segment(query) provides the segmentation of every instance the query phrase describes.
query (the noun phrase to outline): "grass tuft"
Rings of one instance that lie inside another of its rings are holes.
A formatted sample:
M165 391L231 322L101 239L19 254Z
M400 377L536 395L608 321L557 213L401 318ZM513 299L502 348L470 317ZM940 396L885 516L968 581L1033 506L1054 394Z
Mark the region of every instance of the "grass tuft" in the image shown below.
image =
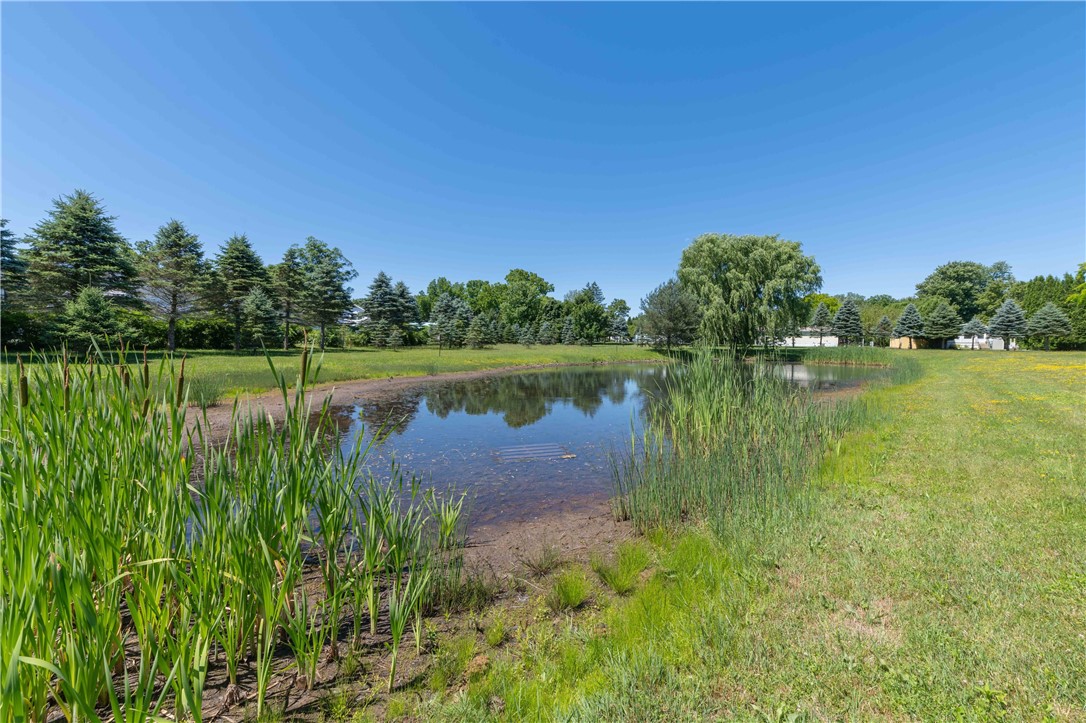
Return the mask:
M572 568L561 573L555 580L545 599L547 606L554 612L562 612L576 609L582 606L589 597L590 589L590 583L581 568Z

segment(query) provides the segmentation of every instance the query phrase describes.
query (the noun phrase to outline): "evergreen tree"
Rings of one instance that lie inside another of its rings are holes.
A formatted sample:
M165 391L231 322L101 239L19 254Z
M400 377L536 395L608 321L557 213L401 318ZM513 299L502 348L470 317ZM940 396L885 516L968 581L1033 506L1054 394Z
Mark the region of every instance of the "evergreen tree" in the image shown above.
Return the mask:
M131 248L114 226L115 217L107 215L103 206L95 197L85 191L77 190L73 194L56 199L48 216L33 229L25 256L27 263L27 279L30 293L37 307L44 310L64 309L66 302L75 300L82 288L90 286L117 294L121 298L131 298L135 291L136 271Z
M243 331L247 342L256 345L269 346L278 341L276 337L278 330L278 313L270 297L259 287L254 287L242 302Z
M989 323L989 334L1002 338L1004 342L1004 348L1009 351L1011 339L1024 336L1028 328L1024 312L1018 304L1012 299L1007 299L999 308Z
M138 244L138 268L142 284L143 295L153 312L167 321L167 349L172 352L176 349L176 326L178 318L194 309L203 290L202 282L206 271L202 247L196 235L190 233L180 221L172 219L158 229L153 241L143 241Z
M545 345L556 344L558 331L553 323L549 320L542 323L540 327L538 338L539 343Z
M535 342L535 337L532 328L530 324L526 324L522 329L518 339L521 344L526 347L531 347Z
M565 345L572 345L576 343L576 337L574 331L573 321L571 317L565 317L561 332L561 343Z
M841 305L833 319L833 331L839 337L839 342L850 343L858 343L862 341L863 327L859 309L854 299L846 299Z
M628 326L630 307L623 299L615 299L608 305L607 310L611 320L611 324L608 335L622 342L626 341L629 335Z
M290 325L296 318L304 290L305 280L304 260L301 248L297 244L293 244L286 251L280 263L270 267L271 286L274 291L282 315L283 327L283 351L288 350L290 345Z
M478 315L474 317L469 325L465 335L465 343L472 349L480 349L487 343L486 339L487 335L487 323L483 316Z
M1043 338L1045 352L1049 350L1050 338L1069 336L1072 332L1072 326L1070 318L1052 302L1048 302L1033 314L1028 321L1028 332L1030 336Z
M406 329L409 325L417 323L419 319L419 312L416 300L404 282L398 281L392 289L396 299L396 313L394 317L394 323L402 329Z
M668 351L675 344L686 343L695 337L701 321L701 310L698 300L684 288L680 282L675 279L671 279L660 285L641 301L642 319L645 333L659 340L663 340Z
M338 248L331 247L314 237L308 237L302 253L305 282L301 299L302 306L309 321L320 327L320 349L325 349L327 327L338 323L352 306L351 289L345 284L358 275Z
M245 300L254 289L264 287L268 282L267 272L260 258L245 235L234 235L225 242L214 262L214 276L211 282L213 298L219 307L234 326L234 351L239 351L242 343L242 333L245 320L243 306Z
M924 336L928 339L938 342L940 348L945 348L947 340L955 338L959 332L962 325L962 320L956 311L948 303L941 303L928 317L924 323Z
M909 349L913 348L913 339L921 336L923 332L923 320L919 311L914 304L909 303L903 311L896 323L893 330L894 335L899 338L909 338Z
M970 321L964 324L961 328L961 334L971 338L971 349L975 349L976 338L988 334L988 327L975 315Z
M398 321L400 301L394 291L391 278L381 270L375 277L369 287L368 294L359 302L368 319L367 326L374 328L382 324L386 326L396 326Z
M470 308L464 300L446 291L434 304L431 313L431 338L438 343L439 349L443 346L449 348L461 346L464 342L467 330L472 320Z
M61 332L69 346L74 349L84 350L90 347L93 341L97 341L101 346L107 346L126 334L128 330L122 321L114 304L110 302L101 289L93 286L86 286L80 292L76 299L67 303L61 322Z
M874 336L878 339L881 346L886 346L893 332L893 325L888 316L883 315L878 322L873 330Z
M23 256L15 245L16 241L15 236L7 227L9 223L7 219L0 218L0 303L7 305L13 302L24 289L26 282L26 264Z
M390 325L384 321L379 321L375 323L368 323L366 326L371 345L377 348L383 348L387 345L391 329Z
M832 320L830 312L827 306L824 302L819 302L809 322L809 326L818 333L819 341L819 346L823 346L823 336L832 326Z
M394 326L390 328L388 333L386 343L389 348L395 350L402 348L404 341L404 332L399 328Z

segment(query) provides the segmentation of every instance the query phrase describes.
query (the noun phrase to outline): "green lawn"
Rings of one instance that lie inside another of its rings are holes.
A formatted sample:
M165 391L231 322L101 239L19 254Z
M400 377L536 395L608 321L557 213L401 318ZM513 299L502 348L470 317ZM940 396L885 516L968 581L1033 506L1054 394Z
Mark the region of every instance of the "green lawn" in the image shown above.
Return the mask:
M509 344L478 350L462 349L438 351L435 347L410 347L395 351L371 349L325 351L318 383L398 376L423 376L433 374L541 364L574 364L650 360L661 360L663 356L650 348L631 345L596 345L590 346L538 345L530 347ZM186 377L225 396L238 392L259 392L273 388L275 383L263 354L181 350L176 356L187 355ZM300 351L271 352L275 364L292 379L297 373ZM14 355L8 354L7 363L14 361Z
M550 614L541 597L508 613L519 620L508 644L492 652L486 672L469 675L465 690L431 698L411 690L394 703L425 718L458 719L693 720L716 717L756 720L1086 720L1086 353L903 352L921 360L925 374L915 383L867 392L887 409L881 422L849 434L825 461L812 513L741 540L721 541L697 529L640 540L650 560L638 588L628 597L616 596L594 575L593 605L577 614Z

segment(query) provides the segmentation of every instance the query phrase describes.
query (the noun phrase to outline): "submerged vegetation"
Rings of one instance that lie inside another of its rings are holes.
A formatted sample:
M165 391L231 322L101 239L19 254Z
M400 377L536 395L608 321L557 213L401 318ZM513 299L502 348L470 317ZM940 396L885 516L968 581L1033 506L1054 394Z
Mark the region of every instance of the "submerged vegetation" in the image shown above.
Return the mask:
M284 640L307 689L314 686L322 656L338 659L341 640L352 645L384 624L390 629L388 688L395 683L397 653L411 631L419 648L423 613L457 591L461 569L460 501L422 500L396 471L387 486L362 470L369 450L360 441L345 450L337 443L328 407L312 411L304 380L313 366L303 351L299 380L292 397L285 376L276 375L288 414L278 426L236 404L226 444L212 444L201 421L189 419L183 378L169 365L70 364L64 359L36 364L30 374L9 375L0 411L0 448L3 460L0 506L0 684L4 720L42 721L56 708L70 721L92 720L109 707L118 720L142 720L168 711L176 719L203 720L205 687L214 668L227 677L234 700L244 677L258 714L266 708L270 680L280 672L278 647Z

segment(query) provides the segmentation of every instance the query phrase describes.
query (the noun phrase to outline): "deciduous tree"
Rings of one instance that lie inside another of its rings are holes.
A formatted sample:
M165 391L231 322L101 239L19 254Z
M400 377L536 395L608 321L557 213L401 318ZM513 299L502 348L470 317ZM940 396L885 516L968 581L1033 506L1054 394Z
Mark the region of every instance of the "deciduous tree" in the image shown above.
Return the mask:
M710 233L699 237L683 252L679 268L679 281L702 302L704 310L702 329L709 341L726 343L739 350L749 348L768 330L780 326L780 315L790 313L803 296L817 291L821 284L820 269L812 257L804 256L800 243L784 240L777 236L738 236Z

